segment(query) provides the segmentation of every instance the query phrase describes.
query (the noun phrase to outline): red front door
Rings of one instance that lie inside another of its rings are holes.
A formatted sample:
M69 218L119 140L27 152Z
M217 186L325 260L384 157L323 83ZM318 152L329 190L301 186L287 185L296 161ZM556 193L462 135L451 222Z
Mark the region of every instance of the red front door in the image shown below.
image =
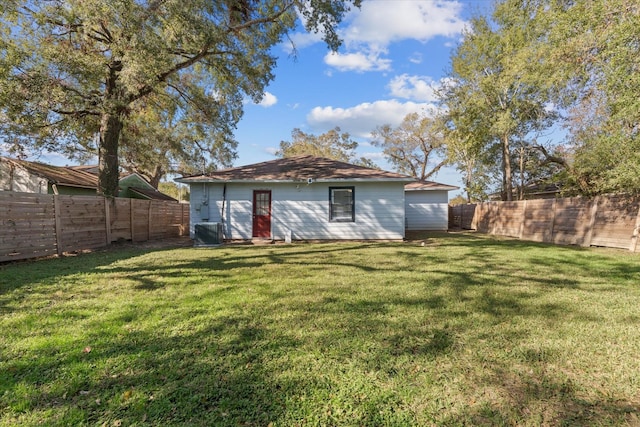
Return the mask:
M253 237L264 237L268 238L271 237L271 190L254 190L253 195Z

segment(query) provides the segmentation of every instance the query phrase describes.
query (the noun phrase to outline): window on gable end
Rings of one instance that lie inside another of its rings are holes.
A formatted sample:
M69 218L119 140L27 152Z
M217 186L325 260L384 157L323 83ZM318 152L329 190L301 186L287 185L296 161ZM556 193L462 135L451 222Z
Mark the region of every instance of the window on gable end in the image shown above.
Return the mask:
M330 222L355 222L355 187L329 187L329 218Z

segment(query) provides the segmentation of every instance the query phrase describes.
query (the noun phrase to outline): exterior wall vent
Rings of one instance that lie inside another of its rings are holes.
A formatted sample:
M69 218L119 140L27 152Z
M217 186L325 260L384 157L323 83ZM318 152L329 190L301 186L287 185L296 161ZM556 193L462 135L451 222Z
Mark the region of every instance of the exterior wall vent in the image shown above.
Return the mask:
M194 246L211 246L218 245L222 244L224 240L223 233L223 228L221 223L196 223L194 227Z

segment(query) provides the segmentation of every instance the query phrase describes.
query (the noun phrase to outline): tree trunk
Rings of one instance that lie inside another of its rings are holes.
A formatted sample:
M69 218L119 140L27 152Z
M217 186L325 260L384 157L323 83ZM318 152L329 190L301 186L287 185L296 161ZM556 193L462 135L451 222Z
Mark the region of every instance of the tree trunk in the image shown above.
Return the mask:
M156 189L158 189L159 184L161 180L165 173L161 165L156 165L152 174L151 173L149 177L150 179L150 184Z
M123 127L123 119L122 115L111 113L103 113L101 120L99 148L99 164L98 193L110 197L116 197L118 192L119 176L119 167L118 150L120 133Z
M503 186L505 194L505 200L509 201L513 201L512 173L510 153L509 144L509 135L504 135L502 139L502 146L503 168Z
M125 113L125 109L120 102L124 98L122 93L118 87L118 74L122 69L122 63L118 60L113 60L108 66L108 74L105 81L105 98L104 100L105 106L112 106L103 110L100 127L99 148L99 164L98 193L108 197L116 197L118 193L119 175L119 161L118 152L120 135L123 127Z

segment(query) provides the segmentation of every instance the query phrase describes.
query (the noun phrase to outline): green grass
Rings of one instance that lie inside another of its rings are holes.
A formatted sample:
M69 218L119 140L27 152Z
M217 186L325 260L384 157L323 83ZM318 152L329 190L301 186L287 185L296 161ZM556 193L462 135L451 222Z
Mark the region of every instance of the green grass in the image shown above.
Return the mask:
M425 236L425 243L346 243L261 246L228 246L212 249L133 250L109 251L0 267L0 425L198 425L261 426L564 425L638 425L640 421L640 256L628 252L551 246L463 234Z

